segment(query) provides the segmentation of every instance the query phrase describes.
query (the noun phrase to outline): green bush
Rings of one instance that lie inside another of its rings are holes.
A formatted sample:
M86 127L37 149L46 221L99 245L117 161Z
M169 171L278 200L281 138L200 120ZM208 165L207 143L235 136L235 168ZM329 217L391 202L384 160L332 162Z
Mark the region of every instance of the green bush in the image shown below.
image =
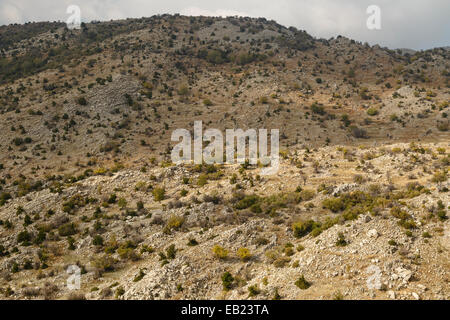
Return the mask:
M103 246L104 242L103 237L100 235L96 235L95 237L94 235L93 241L93 245L98 246Z
M127 260L136 261L139 259L139 255L138 254L133 247L131 247L127 244L122 244L117 250L117 252L122 260Z
M203 99L203 104L206 106L212 106L213 104L211 100L207 99L205 99L204 101Z
M313 220L309 220L304 222L300 221L293 224L292 227L293 233L295 237L300 238L305 236L311 232L313 231L313 229L321 227L319 226L321 225Z
M344 203L341 198L327 198L329 199L325 199L322 203L323 207L332 211L336 213L343 210L345 207Z
M87 101L85 97L78 97L76 100L77 104L84 106L86 106L87 105Z
M311 106L311 110L314 114L325 115L326 113L324 107L316 102L314 102Z
M107 255L103 255L103 256L96 259L93 262L94 267L100 272L107 272L114 271L115 267L117 261L113 258Z
M261 200L259 196L255 195L247 195L238 202L235 207L237 208L235 209L241 210L249 208L257 203Z
M63 225L61 225L58 229L59 235L62 236L69 236L73 235L77 233L77 231L75 223L67 223Z
M222 280L223 289L226 291L230 290L232 287L234 280L234 278L230 272L225 272L222 276L221 278Z
M347 242L345 239L344 234L341 232L338 233L338 238L336 242L336 246L341 246L339 247L347 246L348 243Z
M139 274L135 276L135 279L134 277L133 282L137 282L141 280L142 280L145 275L144 271L141 269L140 268Z
M261 291L256 284L248 287L249 297L253 297L259 294L260 294Z
M28 245L32 238L32 235L26 230L25 230L21 232L17 235L17 241L18 243L22 243L24 245Z
M166 257L169 259L175 259L177 250L174 244L171 244L166 250Z
M208 175L204 174L201 174L198 179L197 181L197 185L201 187L205 186L208 182Z
M299 192L299 199L303 201L308 201L314 198L315 194L315 192L313 190L305 189Z
M172 230L179 230L183 224L185 220L185 218L181 216L173 215L171 215L168 220L166 225L164 229L165 232L168 232Z
M370 116L374 116L378 115L379 111L375 108L371 108L373 107L369 108L367 111L367 114Z
M165 198L165 188L164 188L156 187L158 188L154 188L152 192L154 199L154 200L159 202L164 200Z
M311 285L311 283L306 280L304 276L305 275L301 275L300 277L295 283L296 286L301 289L304 290L308 289Z
M358 138L359 140L359 138L363 139L368 138L367 132L363 129L356 126L350 126L350 131L353 137Z

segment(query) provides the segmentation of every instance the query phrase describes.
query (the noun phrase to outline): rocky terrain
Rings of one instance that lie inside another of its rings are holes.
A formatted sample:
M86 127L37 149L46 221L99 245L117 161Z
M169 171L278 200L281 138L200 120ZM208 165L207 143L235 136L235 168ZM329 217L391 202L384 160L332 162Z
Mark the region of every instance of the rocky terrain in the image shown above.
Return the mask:
M81 30L70 30L55 22L0 27L0 131L3 137L0 147L0 298L8 299L448 299L450 295L449 165L449 48L439 48L414 53L366 45L340 36L332 39L316 39L302 31L262 19L167 16L84 24ZM194 120L202 120L204 128L276 128L280 130L280 170L271 176L261 175L262 165L215 165L173 164L170 159L172 131L181 127L192 131ZM80 289L68 287L69 269L80 271Z

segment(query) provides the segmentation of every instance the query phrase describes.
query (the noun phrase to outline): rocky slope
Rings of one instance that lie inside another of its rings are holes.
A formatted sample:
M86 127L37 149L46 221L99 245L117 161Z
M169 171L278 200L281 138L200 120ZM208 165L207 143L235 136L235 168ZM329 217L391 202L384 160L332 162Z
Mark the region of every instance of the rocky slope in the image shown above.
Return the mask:
M65 29L63 25L47 23L0 27L0 129L3 139L0 146L0 294L1 298L66 299L273 299L449 299L449 140L449 51L442 48L412 53L366 45L340 36L332 39L315 39L304 32L262 19L165 16L88 24L78 31ZM277 175L261 176L261 166L171 164L171 133L180 127L192 131L195 119L203 121L204 128L263 128L280 130L282 163ZM67 267L75 265L81 270L81 289L69 290Z

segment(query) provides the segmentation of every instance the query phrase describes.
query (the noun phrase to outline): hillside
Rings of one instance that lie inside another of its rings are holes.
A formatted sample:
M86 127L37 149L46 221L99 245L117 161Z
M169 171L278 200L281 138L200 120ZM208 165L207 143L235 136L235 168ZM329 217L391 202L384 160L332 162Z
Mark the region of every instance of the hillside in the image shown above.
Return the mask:
M245 299L250 298L321 299L449 299L450 228L447 216L450 204L448 191L449 147L449 48L414 52L370 46L339 36L328 40L312 38L306 31L287 28L267 19L194 17L163 15L145 18L83 24L81 30L69 30L61 23L33 23L0 27L0 181L0 293L4 298L63 299L69 298L182 299ZM275 176L260 176L261 166L171 164L171 133L180 127L192 131L195 120L202 120L204 128L280 129L281 169ZM66 288L67 266L78 264L82 271L80 291L71 291ZM367 268L373 266L381 270L381 285L374 289L367 288Z

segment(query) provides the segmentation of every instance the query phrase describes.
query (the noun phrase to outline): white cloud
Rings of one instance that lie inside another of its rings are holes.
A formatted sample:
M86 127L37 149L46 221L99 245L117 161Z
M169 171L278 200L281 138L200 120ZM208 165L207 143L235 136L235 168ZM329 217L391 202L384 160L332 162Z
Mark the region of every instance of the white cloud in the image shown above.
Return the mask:
M16 6L10 3L4 3L0 5L0 21L4 24L8 24L21 22L23 21L23 17L21 13L21 10Z
M213 16L218 17L237 16L252 16L249 14L244 12L232 10L224 9L209 10L196 7L189 7L182 10L181 10L180 14L190 16Z

